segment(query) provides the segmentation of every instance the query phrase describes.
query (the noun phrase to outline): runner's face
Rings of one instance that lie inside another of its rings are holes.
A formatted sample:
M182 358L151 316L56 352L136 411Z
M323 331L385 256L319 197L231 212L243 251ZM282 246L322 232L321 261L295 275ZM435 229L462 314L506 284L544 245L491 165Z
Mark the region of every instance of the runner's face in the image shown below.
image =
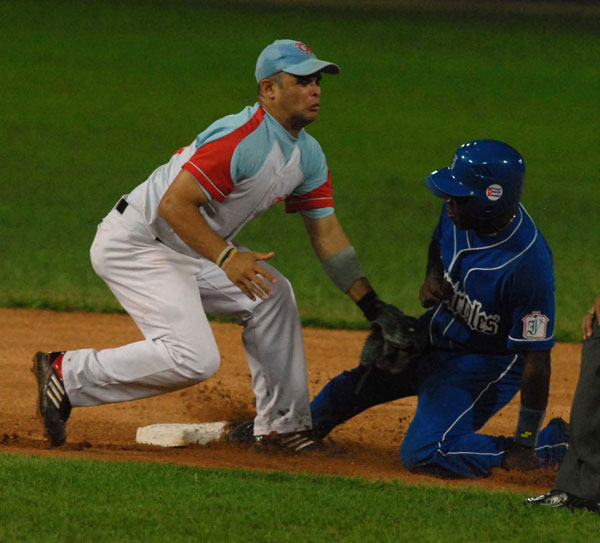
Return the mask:
M449 217L458 229L462 230L471 229L475 229L478 225L476 220L465 210L469 197L460 197L450 196L445 199L447 206L447 213Z

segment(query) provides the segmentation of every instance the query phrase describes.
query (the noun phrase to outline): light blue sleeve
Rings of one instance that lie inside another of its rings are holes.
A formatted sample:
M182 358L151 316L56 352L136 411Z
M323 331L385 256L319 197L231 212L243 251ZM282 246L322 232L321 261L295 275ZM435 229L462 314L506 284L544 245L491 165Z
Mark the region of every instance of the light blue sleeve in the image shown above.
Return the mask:
M223 117L215 121L197 136L195 141L197 149L206 144L216 140L225 136L232 132L250 120L256 112L258 105L256 104L253 106L246 106L241 112Z
M264 123L249 135L239 144L234 153L231 162L231 176L235 183L241 180L249 178L255 175L264 164L273 145L269 132L266 129L266 124Z
M300 214L307 217L311 219L321 219L329 216L334 212L334 208L330 207L326 207L324 208L314 209L310 210L306 210L300 211Z
M303 182L293 191L292 195L300 195L308 193L327 182L329 171L325 156L318 141L307 133L303 131L299 139L299 143L301 154L300 166L304 176ZM325 218L334 212L334 207L325 207L323 208L299 211L302 215L314 219Z

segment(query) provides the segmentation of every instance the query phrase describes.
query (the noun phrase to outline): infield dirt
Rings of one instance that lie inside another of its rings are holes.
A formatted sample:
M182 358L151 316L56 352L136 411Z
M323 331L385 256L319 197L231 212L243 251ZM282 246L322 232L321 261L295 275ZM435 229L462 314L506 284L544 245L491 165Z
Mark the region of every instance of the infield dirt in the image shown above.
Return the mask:
M40 310L0 309L0 373L3 377L0 395L0 453L36 454L49 456L144 462L174 463L200 467L220 467L298 472L365 477L369 479L394 479L417 483L478 486L484 488L510 488L521 491L544 491L552 486L556 470L542 469L531 472L507 472L499 468L489 478L477 481L443 480L426 475L409 473L401 465L398 450L416 407L416 398L403 399L373 408L331 432L332 445L327 451L294 457L265 455L225 442L210 445L168 449L138 445L135 440L137 427L158 423L194 423L226 420L233 423L253 418L254 402L249 373L241 343L241 327L227 323L211 323L221 354L221 367L215 376L206 382L184 390L133 402L74 409L68 424L68 443L57 449L49 449L36 414L36 384L30 369L34 352L94 347L98 349L115 347L143 339L133 321L126 315L83 313L60 313ZM313 329L304 329L311 398L332 377L355 366L367 332ZM572 397L579 372L581 344L558 344L553 351L551 390L546 420L558 415L568 420ZM511 435L514 431L519 401L518 396L483 428L484 433Z

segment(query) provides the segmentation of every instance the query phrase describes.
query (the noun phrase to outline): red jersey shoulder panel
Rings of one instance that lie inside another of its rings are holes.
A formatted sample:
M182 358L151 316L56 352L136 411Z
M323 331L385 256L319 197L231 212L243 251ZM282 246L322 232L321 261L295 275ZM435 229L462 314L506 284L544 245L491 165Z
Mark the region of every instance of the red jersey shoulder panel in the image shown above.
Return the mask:
M330 172L328 173L326 182L306 194L298 195L290 195L286 200L286 213L291 213L304 210L308 210L329 207L334 207L333 194L333 190Z
M234 190L234 183L231 177L231 160L236 148L241 141L260 126L264 118L264 110L260 106L254 115L247 122L223 137L201 146L182 167L192 174L201 186L217 201L222 202Z

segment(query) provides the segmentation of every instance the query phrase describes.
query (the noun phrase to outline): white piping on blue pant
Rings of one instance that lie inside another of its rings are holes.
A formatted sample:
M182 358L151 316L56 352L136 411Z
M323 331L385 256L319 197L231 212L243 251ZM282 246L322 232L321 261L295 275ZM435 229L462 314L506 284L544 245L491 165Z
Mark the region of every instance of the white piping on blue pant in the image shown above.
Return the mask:
M490 381L473 402L466 410L462 412L443 434L442 438L438 443L438 447L437 452L443 456L455 454L466 454L481 455L496 456L500 454L504 454L504 451L497 453L482 453L465 451L459 452L458 451L454 452L444 453L442 450L442 443L444 442L447 435L450 431L466 413L472 410L478 401L493 384L499 382L510 370L518 359L518 355L515 355L506 368L500 375L499 377L492 381Z

